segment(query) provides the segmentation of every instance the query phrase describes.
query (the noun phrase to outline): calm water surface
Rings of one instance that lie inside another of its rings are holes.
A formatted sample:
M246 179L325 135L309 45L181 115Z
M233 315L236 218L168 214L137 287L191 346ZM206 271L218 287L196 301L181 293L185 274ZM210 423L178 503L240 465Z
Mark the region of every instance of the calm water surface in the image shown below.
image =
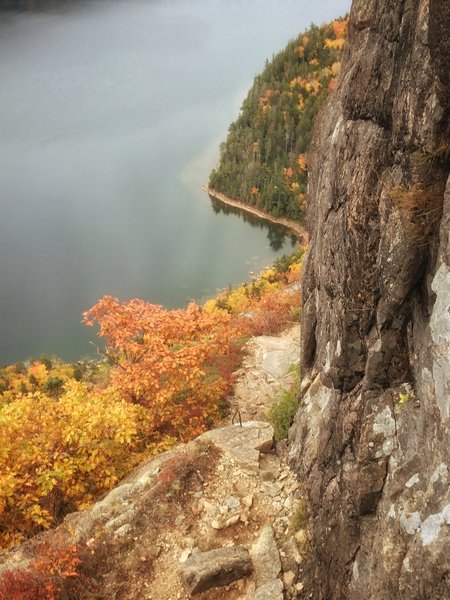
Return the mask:
M1 11L0 19L0 364L46 353L75 359L87 354L93 333L80 325L81 313L106 293L125 300L135 296L172 308L213 295L217 289L243 280L291 248L290 237L264 225L250 223L234 215L216 214L201 188L217 158L218 148L255 74L261 70L265 61L312 21L321 22L348 11L349 0L324 0L313 7L303 0L153 0L91 1L53 3L33 12Z

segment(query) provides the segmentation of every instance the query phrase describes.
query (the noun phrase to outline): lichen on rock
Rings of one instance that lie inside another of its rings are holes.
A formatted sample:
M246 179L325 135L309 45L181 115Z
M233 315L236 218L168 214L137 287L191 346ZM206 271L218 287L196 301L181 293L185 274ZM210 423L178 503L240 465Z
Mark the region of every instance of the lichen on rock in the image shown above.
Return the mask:
M311 522L310 586L305 586L304 595L319 600L443 599L450 597L450 540L447 522L449 498L450 338L450 192L448 155L450 146L450 42L450 4L444 0L416 0L376 2L353 1L348 40L338 86L317 118L309 159L309 215L310 247L303 270L301 364L306 386L290 437L290 459L307 487Z

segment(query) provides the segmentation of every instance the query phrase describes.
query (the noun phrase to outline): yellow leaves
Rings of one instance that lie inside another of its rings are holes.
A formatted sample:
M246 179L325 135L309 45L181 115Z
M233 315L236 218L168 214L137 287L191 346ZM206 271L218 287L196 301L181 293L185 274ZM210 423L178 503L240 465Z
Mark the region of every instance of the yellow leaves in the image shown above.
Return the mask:
M310 79L309 81L305 83L304 87L309 94L315 95L320 90L321 86L320 82L316 79Z
M56 359L49 360L45 358L45 362L35 361L26 367L24 364L10 365L2 370L2 376L0 379L0 400L9 402L14 400L18 394L26 394L33 391L51 391L53 396L57 396L61 392L64 382L73 377L74 371L73 367Z
M92 501L93 495L107 489L123 476L134 463L133 450L141 451L137 436L143 419L140 408L127 403L117 398L118 394L109 390L95 392L85 384L71 381L66 385L67 390L58 401L39 392L20 397L0 410L0 474L0 530L9 531L12 525L17 532L29 534L50 526L59 512L61 499L77 506L86 505L86 500Z
M333 76L337 76L339 74L341 65L341 61L337 61L333 63L331 67L331 71Z
M324 43L325 47L330 49L341 50L344 48L346 41L348 23L348 19L339 20L339 19L332 22L331 28L334 39L327 38Z
M349 19L345 19L343 20L337 20L333 21L332 26L333 31L336 38L339 39L345 39L347 34L348 20Z
M48 372L46 367L43 363L35 362L28 368L28 379L33 378L37 381L39 385L42 385L46 380L48 376Z
M303 172L307 170L307 168L306 155L302 153L297 156L297 162L296 160L298 170L301 172Z
M289 86L292 89L296 87L297 87L301 88L305 86L307 82L307 80L300 76L297 76L290 81Z
M345 39L333 39L335 40L330 39L326 39L324 44L326 48L341 50L344 48L346 41Z
M302 267L302 263L295 263L291 265L290 265L289 269L288 278L288 282L289 284L300 281L300 276Z
M44 528L48 528L51 524L52 518L48 511L44 509L38 504L34 504L28 509L27 514L28 518L34 523Z

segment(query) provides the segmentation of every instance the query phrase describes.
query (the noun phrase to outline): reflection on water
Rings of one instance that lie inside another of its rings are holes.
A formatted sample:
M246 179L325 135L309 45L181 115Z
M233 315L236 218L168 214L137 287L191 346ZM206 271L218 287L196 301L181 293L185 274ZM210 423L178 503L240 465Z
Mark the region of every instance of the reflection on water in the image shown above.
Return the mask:
M0 364L54 352L69 360L87 354L93 333L80 325L81 313L107 293L124 300L137 297L175 309L190 300L213 296L217 289L240 283L290 249L289 234L263 223L250 227L251 217L214 212L202 188L215 161L218 148L186 178L186 169L217 140L223 139L245 91L268 57L313 20L321 22L346 10L349 0L327 0L314 4L293 0L61 0L53 2L0 0L9 11L0 12Z
M291 232L284 226L266 221L244 210L234 206L223 203L212 196L209 196L213 210L215 214L235 215L240 217L246 223L254 227L266 231L270 248L276 252L284 248L287 252L290 245L293 249L298 242L297 236Z

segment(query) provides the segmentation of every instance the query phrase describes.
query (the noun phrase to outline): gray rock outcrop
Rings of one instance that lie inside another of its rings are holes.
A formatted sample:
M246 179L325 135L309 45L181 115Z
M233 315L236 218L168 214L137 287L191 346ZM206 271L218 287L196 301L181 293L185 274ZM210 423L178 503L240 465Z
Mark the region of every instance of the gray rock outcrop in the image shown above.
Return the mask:
M290 459L307 488L311 529L310 585L305 587L310 598L325 600L427 600L443 600L450 597L450 507L449 484L450 454L450 187L448 183L450 144L450 3L446 0L354 0L351 13L348 40L338 87L317 118L309 160L309 211L310 249L303 272L303 300L301 366L305 379L301 406L290 434Z
M263 585L256 590L251 594L246 596L244 600L283 600L283 584L279 579L275 579Z
M257 587L261 586L277 578L281 570L281 563L277 544L275 540L273 529L269 524L261 529L261 531L258 538L250 549L250 554L254 565Z
M193 595L203 592L211 588L226 585L250 574L253 569L253 565L247 549L241 546L235 546L215 549L205 552L200 552L195 554L190 557L181 565L180 572L182 578L189 592Z

